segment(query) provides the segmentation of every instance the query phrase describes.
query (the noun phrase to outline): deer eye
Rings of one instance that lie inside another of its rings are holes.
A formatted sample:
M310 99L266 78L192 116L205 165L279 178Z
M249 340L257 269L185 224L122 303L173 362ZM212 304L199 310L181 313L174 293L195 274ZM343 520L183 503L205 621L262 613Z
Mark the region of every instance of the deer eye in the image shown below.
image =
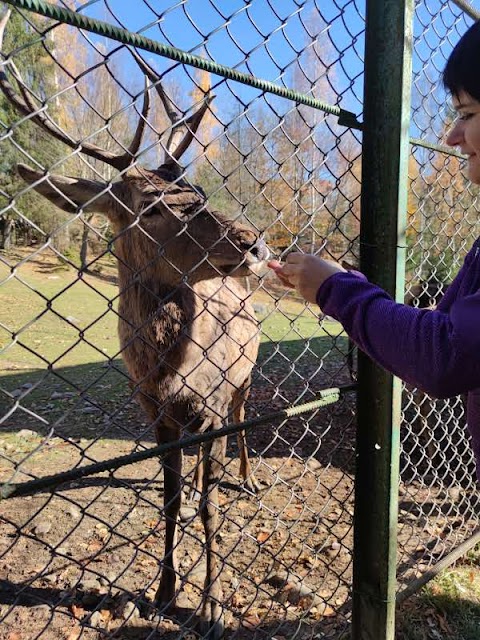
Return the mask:
M145 202L141 208L140 211L140 216L143 217L149 217L155 215L163 215L163 213L160 207L156 206L150 202Z

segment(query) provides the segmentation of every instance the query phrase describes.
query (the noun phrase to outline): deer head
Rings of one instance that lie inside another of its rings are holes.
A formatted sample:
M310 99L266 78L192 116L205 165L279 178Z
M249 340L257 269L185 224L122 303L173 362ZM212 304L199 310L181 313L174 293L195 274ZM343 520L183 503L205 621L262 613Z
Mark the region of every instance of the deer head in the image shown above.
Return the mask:
M227 219L222 213L210 209L202 188L190 184L184 177L179 161L190 145L213 96L208 96L190 118L182 117L163 89L158 75L135 51L129 50L159 96L171 123L166 146L166 159L157 169L144 169L135 163L148 117L150 102L148 85L145 90L142 112L131 143L124 153L116 155L85 141L78 142L58 127L45 109L39 109L31 92L24 82L13 61L7 58L0 73L0 89L20 113L28 117L55 138L70 147L116 168L120 173L121 180L112 184L91 180L61 176L36 170L24 164L17 165L22 178L38 192L64 211L75 214L79 211L102 213L110 219L116 236L115 247L121 265L146 277L154 270L156 277L171 285L177 284L187 275L190 282L217 276L231 275L237 277L247 275L251 266L268 258L269 252L266 246L251 229ZM9 10L0 22L0 49L2 49L4 31L10 15ZM8 67L21 93L15 91L5 72Z

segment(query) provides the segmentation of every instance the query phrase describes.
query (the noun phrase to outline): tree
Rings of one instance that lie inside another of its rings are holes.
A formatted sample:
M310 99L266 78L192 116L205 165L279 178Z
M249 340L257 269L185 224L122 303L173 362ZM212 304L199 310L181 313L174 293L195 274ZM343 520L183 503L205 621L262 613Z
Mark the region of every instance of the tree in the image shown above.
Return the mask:
M5 97L0 94L0 187L1 229L0 247L7 250L15 240L17 242L28 237L32 239L46 239L64 217L60 212L52 218L51 213L51 206L31 190L24 193L24 184L16 175L16 163L23 161L32 162L43 167L48 167L58 154L63 145L51 138L36 125L19 115ZM43 32L45 20L38 17L23 18L16 10L11 17L4 38L3 50L11 54L11 58L40 106L44 101L49 114L54 116L56 107L49 99L54 82L53 65L45 49L51 38L50 34L46 35L42 45L37 35Z
M468 182L462 173L460 158L429 150L422 154L422 162L414 179L410 180L410 200L415 202L409 216L409 225L407 233L408 253L407 271L414 273L415 279L424 279L430 274L443 281L448 281L453 277L469 245L469 238L472 234L477 223L477 208L475 204L475 197L468 188Z

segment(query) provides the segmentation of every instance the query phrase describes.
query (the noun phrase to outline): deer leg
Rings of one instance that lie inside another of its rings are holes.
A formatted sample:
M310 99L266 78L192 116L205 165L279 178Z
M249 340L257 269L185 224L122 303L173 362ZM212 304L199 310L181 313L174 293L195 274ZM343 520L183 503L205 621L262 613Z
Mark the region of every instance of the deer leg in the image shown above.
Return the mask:
M195 466L193 479L188 492L188 501L192 502L196 502L200 498L201 494L202 482L202 462L204 453L202 445L199 445L196 462Z
M165 551L160 582L155 598L155 605L165 611L172 609L175 605L177 576L175 559L177 542L176 535L177 521L181 505L182 475L182 453L180 449L166 454L163 460L164 480L164 504L165 526ZM164 443L178 439L178 430L163 428L157 431L157 442Z
M249 459L245 432L242 431L237 434L237 439L240 461L240 471L244 486L250 492L255 493L261 490L262 486L256 479L252 471L251 464ZM233 419L235 423L242 423L245 419L245 403L250 392L250 376L244 383L233 395L232 403L233 407Z
M224 629L222 604L223 594L220 577L222 567L219 561L218 545L216 538L219 529L218 520L218 486L224 467L226 444L226 437L221 437L205 445L205 453L203 469L203 479L202 494L200 506L200 512L205 534L206 558L206 573L198 631L204 640L222 640ZM222 424L217 424L213 427L219 428Z

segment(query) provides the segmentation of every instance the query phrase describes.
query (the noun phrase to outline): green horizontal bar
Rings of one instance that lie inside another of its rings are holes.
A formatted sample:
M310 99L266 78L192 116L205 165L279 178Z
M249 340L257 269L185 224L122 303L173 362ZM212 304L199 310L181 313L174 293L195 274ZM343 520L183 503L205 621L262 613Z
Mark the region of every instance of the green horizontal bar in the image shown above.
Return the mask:
M468 158L463 154L455 150L448 146L425 142L420 139L414 138L410 138L410 144L413 146L417 146L421 147L442 153L448 155L457 157L463 159Z
M453 4L460 8L465 13L476 21L480 20L480 13L472 7L470 3L463 0L451 0Z
M397 594L396 600L397 606L419 591L422 587L463 556L472 548L480 542L480 529L477 529L471 536L438 562L430 568L418 578L409 583L410 584Z
M173 47L158 42L103 21L96 20L62 7L40 0L5 0L6 4L29 10L76 27L123 43L215 74L279 96L329 113L338 117L338 122L341 126L362 130L362 125L354 113L326 103L305 94L277 85L273 83L213 62ZM419 146L462 158L461 154L441 145L434 145L412 137L410 141L412 145Z
M317 399L313 401L281 410L273 413L215 430L159 445L146 450L98 462L68 471L18 484L13 484L12 480L0 485L0 501L11 497L27 495L31 493L54 487L64 483L102 472L115 470L124 466L160 456L173 450L200 444L270 422L274 422L312 411L337 402L343 394L355 390L356 386L352 384L337 388L325 389L317 393Z

